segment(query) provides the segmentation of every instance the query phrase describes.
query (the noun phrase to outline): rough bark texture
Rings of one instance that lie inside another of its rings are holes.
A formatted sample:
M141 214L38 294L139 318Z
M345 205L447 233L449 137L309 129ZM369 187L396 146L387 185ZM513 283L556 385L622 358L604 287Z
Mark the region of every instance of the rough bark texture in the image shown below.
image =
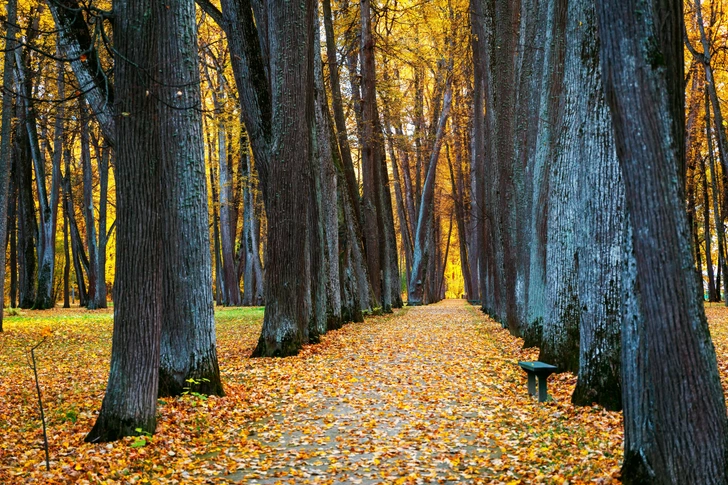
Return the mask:
M390 293L385 290L385 285L389 288L389 275L387 270L385 241L383 237L384 225L381 203L382 204L379 162L381 138L376 130L376 120L378 116L376 100L375 77L374 42L371 32L371 6L369 0L362 0L360 5L361 15L361 66L362 112L361 156L363 191L361 203L363 230L368 272L371 278L375 296L386 311L391 309Z
M311 0L295 4L290 1L268 3L268 26L270 30L271 128L270 177L264 177L256 150L256 159L264 188L268 226L265 292L266 306L262 333L253 356L282 356L296 354L308 340L308 325L311 314L311 289L307 217L308 206L300 202L309 200L311 171L313 111L313 57L312 46L314 5ZM261 133L254 133L246 119L246 124L254 146Z
M622 478L625 483L726 483L726 410L715 357L702 302L698 297L698 282L692 262L690 234L683 202L684 140L682 2L675 0L604 0L597 5L601 61L607 99L613 116L617 151L624 178L627 205L633 227L631 242L636 263L631 268L636 288L624 321L623 350L624 386L625 452Z
M136 427L152 433L155 428L160 355L160 338L162 319L162 281L163 277L161 227L163 200L161 179L163 158L159 141L158 88L146 77L138 76L138 69L155 67L159 52L157 40L159 18L167 9L161 3L148 0L119 0L114 3L115 13L114 45L116 53L115 76L118 93L117 106L119 113L130 113L118 119L116 124L117 156L117 258L111 367L107 389L99 416L86 441L90 442L109 441L136 434ZM147 91L156 96L146 96Z
M158 16L154 49L157 56L156 72L162 81L155 87L159 100L156 106L159 123L158 139L164 183L163 192L165 216L161 225L161 239L166 242L163 246L163 293L159 395L178 395L187 387L199 393L223 395L217 358L212 286L212 275L208 221L208 200L205 173L200 97L195 8L193 0L171 0L153 9Z
M599 44L593 0L570 0L566 34L567 44L565 82L567 99L578 99L572 131L575 148L574 168L579 172L579 192L581 221L575 226L579 259L578 274L580 314L578 352L578 381L572 399L575 404L586 405L597 403L610 410L620 410L622 406L621 383L621 359L620 342L622 315L622 273L624 254L625 205L623 180L617 158L610 113L604 96L599 58Z

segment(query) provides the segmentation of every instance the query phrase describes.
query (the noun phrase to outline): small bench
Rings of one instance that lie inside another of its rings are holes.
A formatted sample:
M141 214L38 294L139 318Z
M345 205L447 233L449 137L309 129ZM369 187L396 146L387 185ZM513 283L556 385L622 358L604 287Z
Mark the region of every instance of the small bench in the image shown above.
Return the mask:
M538 379L538 394L539 402L543 402L547 401L549 397L547 391L547 382L548 376L557 371L557 367L555 366L538 361L532 362L519 361L518 363L520 367L526 371L528 375L528 391L531 396L536 396L536 376Z

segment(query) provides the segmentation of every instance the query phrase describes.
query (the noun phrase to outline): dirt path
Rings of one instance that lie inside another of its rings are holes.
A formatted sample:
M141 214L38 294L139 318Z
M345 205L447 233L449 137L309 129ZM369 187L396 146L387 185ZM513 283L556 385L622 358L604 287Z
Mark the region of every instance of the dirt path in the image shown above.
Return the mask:
M255 484L303 483L369 484L378 483L428 483L553 482L564 476L587 479L612 476L621 439L614 414L575 409L567 402L574 380L567 376L554 378L552 388L557 402L541 406L527 396L525 375L514 363L520 358L534 358L533 351L521 351L519 342L463 301L447 301L436 305L409 309L387 318L370 319L363 324L349 325L327 337L307 355L250 366L238 376L244 379L280 379L281 392L269 402L275 411L243 430L231 430L222 438L232 445L221 449L228 460L237 464L237 471L223 475L226 481ZM593 430L591 424L601 421Z

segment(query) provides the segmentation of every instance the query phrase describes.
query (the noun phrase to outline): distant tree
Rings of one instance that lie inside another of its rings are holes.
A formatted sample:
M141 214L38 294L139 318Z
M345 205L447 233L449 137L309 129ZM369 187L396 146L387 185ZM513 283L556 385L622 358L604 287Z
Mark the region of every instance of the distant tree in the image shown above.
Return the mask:
M6 241L8 229L8 206L12 166L11 145L13 109L13 98L8 91L9 86L13 86L14 56L9 54L16 48L17 0L9 0L6 5L6 26L4 47L5 51L3 67L3 85L2 108L0 123L0 241ZM0 295L4 295L5 281L6 255L5 251L0 251ZM0 333L3 329L3 313L0 307Z

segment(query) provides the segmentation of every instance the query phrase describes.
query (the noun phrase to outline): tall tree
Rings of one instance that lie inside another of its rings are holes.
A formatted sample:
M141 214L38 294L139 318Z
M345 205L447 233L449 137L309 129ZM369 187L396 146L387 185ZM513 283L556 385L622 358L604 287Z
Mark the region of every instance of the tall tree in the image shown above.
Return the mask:
M636 293L628 299L628 309L623 322L623 365L625 440L623 479L626 483L726 483L726 409L713 348L692 262L690 235L683 199L684 149L684 125L683 32L682 1L603 0L596 5L600 43L600 59L605 82L605 92L613 118L618 157L624 178L627 207L632 226L631 245L636 260L628 271L636 284Z
M222 0L222 25L228 37L234 74L240 97L244 118L260 179L268 222L265 289L266 308L262 333L253 356L282 356L294 354L308 341L309 320L312 315L312 296L310 275L311 253L319 248L312 248L308 232L309 208L300 201L308 201L311 194L312 129L314 125L313 68L314 3L310 0L296 5L288 1L267 3L267 16L258 8L255 17L250 0ZM268 33L267 38L258 30L264 28Z
M163 244L161 261L163 269L161 347L159 395L180 395L191 378L196 382L195 390L200 393L223 395L217 356L212 287L212 266L210 248L208 204L202 128L200 82L195 5L193 0L171 0L159 6L152 6L152 15L158 15L153 23L156 34L153 48L156 55L154 67L158 79L153 89L158 98L156 110L159 127L154 143L158 145L163 180L167 181L162 189L164 215L160 228Z
M101 410L94 426L86 438L87 442L112 441L128 435L138 434L137 429L153 432L156 426L156 410L160 362L160 340L162 321L162 280L164 276L161 222L164 208L162 187L163 159L159 114L160 86L149 74L164 60L161 43L171 41L158 35L162 16L173 14L163 3L150 0L115 0L115 23L114 27L116 107L122 115L115 122L117 185L117 253L113 336L110 375Z

